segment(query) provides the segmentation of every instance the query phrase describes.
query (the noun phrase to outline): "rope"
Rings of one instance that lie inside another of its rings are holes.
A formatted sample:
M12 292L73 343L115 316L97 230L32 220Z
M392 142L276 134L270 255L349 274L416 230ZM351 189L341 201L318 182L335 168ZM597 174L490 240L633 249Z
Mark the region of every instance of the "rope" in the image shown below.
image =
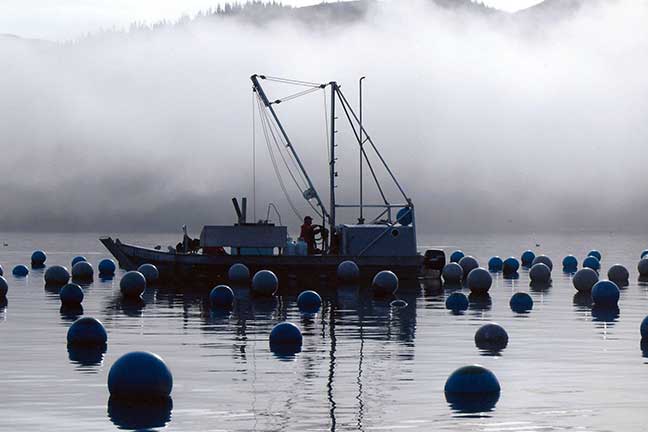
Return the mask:
M292 94L276 100L272 102L269 103L271 104L280 104L278 103L289 101L316 91L320 89L319 87L313 87L315 88L310 88L306 90Z
M255 100L256 92L252 92L252 118L253 122L252 137L252 191L253 221L257 222L256 221L256 157L256 117Z
M283 78L270 76L266 76L260 75L259 77L266 80L288 84L305 86L314 87L322 87L326 85L324 84L318 83L298 80Z

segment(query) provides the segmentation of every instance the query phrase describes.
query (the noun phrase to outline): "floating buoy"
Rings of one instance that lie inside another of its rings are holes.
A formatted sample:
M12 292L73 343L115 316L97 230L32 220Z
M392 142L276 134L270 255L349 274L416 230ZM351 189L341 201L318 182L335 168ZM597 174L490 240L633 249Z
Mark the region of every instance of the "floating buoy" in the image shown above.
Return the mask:
M412 223L413 219L413 217L411 209L407 207L404 207L399 210L396 215L398 223L403 226L408 226Z
M295 324L288 322L281 322L273 327L269 338L271 351L282 354L292 354L300 351L301 349L303 339L301 331Z
M503 263L503 274L506 276L511 276L516 274L519 269L520 265L519 261L514 257L510 257L506 259L505 259Z
M89 262L85 261L78 261L72 268L72 279L78 281L92 281L94 273L93 267Z
M347 260L340 263L337 268L337 275L338 279L344 282L348 283L357 281L359 279L360 275L359 267L357 265L354 261Z
M454 263L458 263L465 255L461 250L457 250L453 252L450 257L450 262Z
M640 259L642 259L646 257L647 255L648 257L648 249L646 249L641 252Z
M452 262L445 265L442 271L442 275L443 279L446 284L455 284L460 283L463 277L463 269L457 262Z
M639 273L641 277L648 277L648 258L644 258L639 261L637 268Z
M522 313L527 312L533 309L533 299L528 293L519 292L514 294L511 298L509 303L511 310L517 313Z
M533 259L531 267L536 264L541 263L545 264L552 272L553 268L553 263L551 259L548 256L544 255L538 255Z
M229 286L223 285L218 285L211 290L209 298L210 298L210 303L212 307L231 307L234 301L234 295L233 291Z
M464 311L468 309L469 305L469 300L467 296L462 293L456 292L448 296L445 303L446 308L455 312Z
M297 299L297 304L300 311L308 313L315 313L320 309L322 302L320 295L316 292L311 290L307 290L300 293Z
M238 283L245 283L249 282L250 278L250 272L249 268L245 265L241 263L235 263L229 268L228 273L228 278L231 282Z
M534 252L530 250L527 250L523 252L521 256L521 260L522 266L527 267L531 267L534 259L536 257Z
M76 256L72 259L71 263L71 267L74 267L75 264L79 262L86 261L88 260L83 256Z
M642 321L640 327L640 332L642 339L647 339L648 341L648 316L646 316Z
M492 277L489 272L485 269L479 267L470 271L467 278L467 285L471 292L477 294L486 294L489 290L492 284Z
M148 352L130 352L120 357L111 367L108 376L108 388L112 398L138 401L145 401L164 400L170 396L173 385L173 378L170 370L162 358L155 354Z
M529 276L532 282L541 283L545 284L551 282L551 270L546 264L542 263L535 263L531 268L529 272Z
M121 278L120 283L120 290L123 296L127 298L136 299L140 298L146 288L146 280L143 274L137 271L129 271Z
M3 276L0 276L0 299L4 299L6 296L8 292L8 284L6 280Z
M585 268L589 268L596 271L600 270L600 262L595 256L591 255L587 257L586 257L583 262L583 267Z
M599 262L602 260L602 256L600 252L597 250L592 250L588 252L587 256L592 256L596 257L596 258Z
M254 293L258 295L263 296L269 297L274 296L278 288L278 278L272 271L266 270L256 272L252 280L252 288Z
M32 268L40 268L44 267L45 262L47 258L47 257L44 251L40 250L37 250L32 253L31 258L31 262Z
M478 262L474 257L470 256L465 256L459 261L459 265L462 267L463 271L463 275L465 279L473 269L480 267Z
M137 271L143 274L147 282L147 286L153 283L159 279L159 271L155 265L146 263L140 266Z
M590 292L595 284L599 281L598 273L590 268L582 268L581 270L577 271L572 279L572 282L575 288L580 292Z
M75 321L68 330L67 335L67 341L69 345L94 346L101 346L106 344L107 340L107 333L102 323L97 319L90 317L84 317Z
M48 268L45 273L44 278L46 284L51 285L58 286L62 286L68 283L70 279L70 274L66 267L57 265Z
M29 273L29 269L24 265L17 265L13 268L12 273L13 275L19 277L24 277L28 275Z
M614 282L607 280L599 280L592 288L592 299L594 304L600 306L616 306L618 302L620 295L620 291L618 287Z
M503 260L498 256L491 257L488 263L489 271L494 272L498 272L502 271L503 264Z
M399 281L397 276L393 272L385 270L380 272L375 275L372 282L372 286L375 294L379 296L386 296L393 295L397 290L399 286Z
M84 296L83 290L79 285L72 283L64 285L60 290L59 295L62 304L68 306L77 306L81 304L83 300Z
M116 266L115 262L111 259L105 259L101 260L98 266L98 270L101 277L102 276L107 277L114 276L116 270Z
M475 334L474 339L477 347L484 350L495 351L503 350L508 345L508 335L504 328L495 323L489 323L480 327Z
M563 258L563 259L562 263L564 271L569 272L576 271L578 266L578 261L576 257L572 255L568 255Z
M609 268L607 275L608 275L608 279L618 284L627 285L629 278L629 272L623 265L619 264L615 264Z
M487 411L495 405L499 397L501 389L499 382L496 377L491 371L480 365L471 365L462 367L456 370L450 375L445 384L444 389L446 400L454 407L462 411L474 412Z

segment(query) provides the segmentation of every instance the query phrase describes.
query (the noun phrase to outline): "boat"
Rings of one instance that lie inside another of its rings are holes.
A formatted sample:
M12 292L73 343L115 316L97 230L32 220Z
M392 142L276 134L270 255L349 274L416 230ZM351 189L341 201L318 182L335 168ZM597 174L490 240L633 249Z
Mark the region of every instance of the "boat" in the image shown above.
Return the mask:
M288 236L288 228L281 223L281 217L276 205L269 203L267 219L249 222L247 214L247 198L232 198L237 221L231 225L204 225L199 239L190 239L184 226L183 242L166 250L133 245L110 237L100 238L101 242L125 270L135 270L144 263L155 264L162 279L197 280L212 284L226 281L229 268L238 262L246 265L252 273L262 270L271 270L282 280L318 279L336 281L338 265L345 261L354 261L360 270L361 280L371 280L376 273L385 270L393 271L402 281L439 278L446 260L443 250L432 249L421 252L417 249L415 207L413 201L406 193L362 123L362 78L360 82L360 106L358 115L336 81L321 83L292 80L255 74L250 77L261 124L277 177L290 207L298 214L285 187L277 162L281 159L304 199L322 222L312 226L318 242L307 250L302 238L294 243ZM329 201L327 206L313 182L275 109L276 105L319 90L325 91L327 125ZM357 203L339 203L336 198L338 175L336 168L336 113L343 114L359 153L359 198ZM303 86L307 89L280 99L270 100L262 84L266 80L290 85ZM376 185L380 202L365 204L364 177L369 177ZM340 210L359 212L358 220L343 224L336 216ZM398 194L396 201L389 197L379 178L379 172L384 175ZM280 217L278 225L270 219L271 209ZM370 212L376 212L375 216L368 220L364 217Z

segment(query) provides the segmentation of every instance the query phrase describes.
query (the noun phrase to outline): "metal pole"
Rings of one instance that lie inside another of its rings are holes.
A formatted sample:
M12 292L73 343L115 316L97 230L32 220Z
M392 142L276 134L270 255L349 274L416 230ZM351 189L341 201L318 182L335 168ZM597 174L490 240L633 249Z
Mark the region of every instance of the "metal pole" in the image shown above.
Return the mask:
M331 235L333 235L335 228L336 207L335 202L335 178L336 174L335 169L335 98L338 86L336 82L333 81L330 83L331 87L331 112L330 127L331 127L330 136L330 209L329 222Z
M363 209L363 139L362 141L363 136L362 119L363 114L362 103L362 88L363 80L367 77L363 76L359 79L359 111L360 147L360 151L359 182L360 206L360 216L358 220L358 224L364 224Z

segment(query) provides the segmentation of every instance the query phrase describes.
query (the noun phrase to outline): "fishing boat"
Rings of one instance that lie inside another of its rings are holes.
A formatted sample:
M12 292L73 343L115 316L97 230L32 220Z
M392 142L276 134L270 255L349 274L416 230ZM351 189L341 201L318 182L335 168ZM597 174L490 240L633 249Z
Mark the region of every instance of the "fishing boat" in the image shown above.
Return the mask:
M246 265L252 273L264 269L273 271L282 279L317 278L335 280L339 264L345 261L356 262L363 280L369 280L381 270L392 270L401 280L438 279L445 262L444 251L434 249L419 251L417 247L415 207L363 125L362 118L362 78L360 82L360 105L357 114L336 81L321 83L292 80L261 75L251 75L252 88L264 136L276 174L290 207L298 214L285 187L278 165L281 160L306 202L321 223L312 227L314 237L307 246L302 238L294 243L288 236L288 226L270 221L270 210L280 214L275 205L270 202L266 220L248 222L247 199L232 199L237 221L231 225L204 225L199 240L190 238L185 230L182 242L165 250L132 245L109 237L99 239L125 270L135 270L145 262L156 265L162 278L186 280L190 279L216 283L226 280L229 268L238 262ZM327 206L315 185L275 109L276 105L319 90L324 91L327 128L329 198ZM336 125L338 113L345 119L359 155L359 202L339 203L336 198L338 175L336 167ZM270 100L262 84L265 80L307 88L287 97ZM364 177L370 178L376 187L379 202L365 203ZM337 214L342 211L357 211L359 217L350 223L338 220ZM397 195L396 199L389 198L380 178L382 173ZM372 212L376 215L367 219L365 215Z

